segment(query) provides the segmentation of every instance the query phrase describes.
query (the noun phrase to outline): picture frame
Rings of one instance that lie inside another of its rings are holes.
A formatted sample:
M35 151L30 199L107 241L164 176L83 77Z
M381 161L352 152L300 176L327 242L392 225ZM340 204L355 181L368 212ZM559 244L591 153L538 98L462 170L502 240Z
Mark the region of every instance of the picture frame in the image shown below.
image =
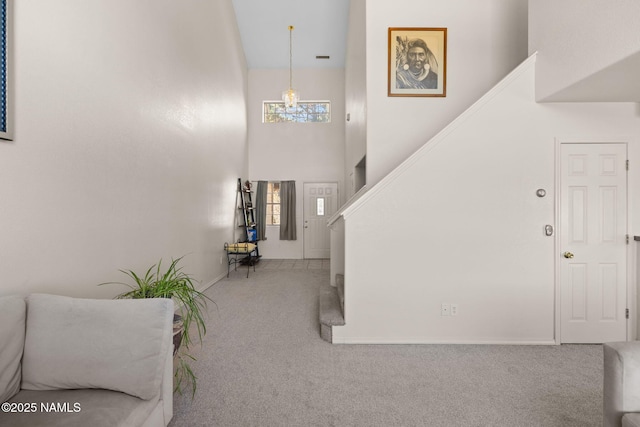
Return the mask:
M13 0L0 0L0 139L5 140L13 140L13 41L13 34L12 30L13 22Z
M417 28L413 27L403 28L388 28L388 97L446 97L446 88L447 28Z

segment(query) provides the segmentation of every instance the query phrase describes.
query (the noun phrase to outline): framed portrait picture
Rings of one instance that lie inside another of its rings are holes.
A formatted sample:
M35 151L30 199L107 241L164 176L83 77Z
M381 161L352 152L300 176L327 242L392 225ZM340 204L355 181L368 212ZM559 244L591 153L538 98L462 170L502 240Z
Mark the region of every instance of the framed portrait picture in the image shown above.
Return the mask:
M388 33L388 96L412 97L446 97L446 50L447 28L389 28Z

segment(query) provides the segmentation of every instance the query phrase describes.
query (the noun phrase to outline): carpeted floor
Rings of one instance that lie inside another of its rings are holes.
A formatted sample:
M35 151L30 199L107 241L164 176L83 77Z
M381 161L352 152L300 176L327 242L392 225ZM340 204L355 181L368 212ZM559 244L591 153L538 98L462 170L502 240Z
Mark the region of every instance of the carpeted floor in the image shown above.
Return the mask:
M330 280L328 266L316 263L310 265L261 261L247 280L244 268L218 283L205 292L218 304L211 304L207 334L202 347L196 349L193 367L198 378L198 390L193 401L190 394L175 395L172 427L217 426L527 426L589 427L602 425L602 347L598 345L568 346L375 345L332 345L320 339L318 320L318 287Z

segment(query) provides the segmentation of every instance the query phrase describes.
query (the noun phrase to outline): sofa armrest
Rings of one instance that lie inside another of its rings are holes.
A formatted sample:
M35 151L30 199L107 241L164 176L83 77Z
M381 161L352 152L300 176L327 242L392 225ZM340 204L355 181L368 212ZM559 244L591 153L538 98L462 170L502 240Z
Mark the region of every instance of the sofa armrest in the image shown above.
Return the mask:
M627 342L606 343L603 347L604 355L604 380L603 397L604 427L620 427L623 414L630 412L640 412L640 341Z
M173 416L173 412L174 374L173 361L174 363L173 351L174 349L172 344L166 356L162 385L161 397L163 404L164 420L165 426L168 425Z

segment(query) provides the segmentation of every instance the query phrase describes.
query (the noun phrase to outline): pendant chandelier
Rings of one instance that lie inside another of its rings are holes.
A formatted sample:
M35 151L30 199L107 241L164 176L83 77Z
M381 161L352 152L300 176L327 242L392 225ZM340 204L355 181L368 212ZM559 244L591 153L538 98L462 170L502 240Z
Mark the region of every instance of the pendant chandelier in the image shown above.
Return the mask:
M292 110L296 109L297 103L299 99L299 92L293 89L292 82L292 32L294 28L291 24L288 28L290 33L289 42L289 89L282 92L282 99L284 103L286 108Z

